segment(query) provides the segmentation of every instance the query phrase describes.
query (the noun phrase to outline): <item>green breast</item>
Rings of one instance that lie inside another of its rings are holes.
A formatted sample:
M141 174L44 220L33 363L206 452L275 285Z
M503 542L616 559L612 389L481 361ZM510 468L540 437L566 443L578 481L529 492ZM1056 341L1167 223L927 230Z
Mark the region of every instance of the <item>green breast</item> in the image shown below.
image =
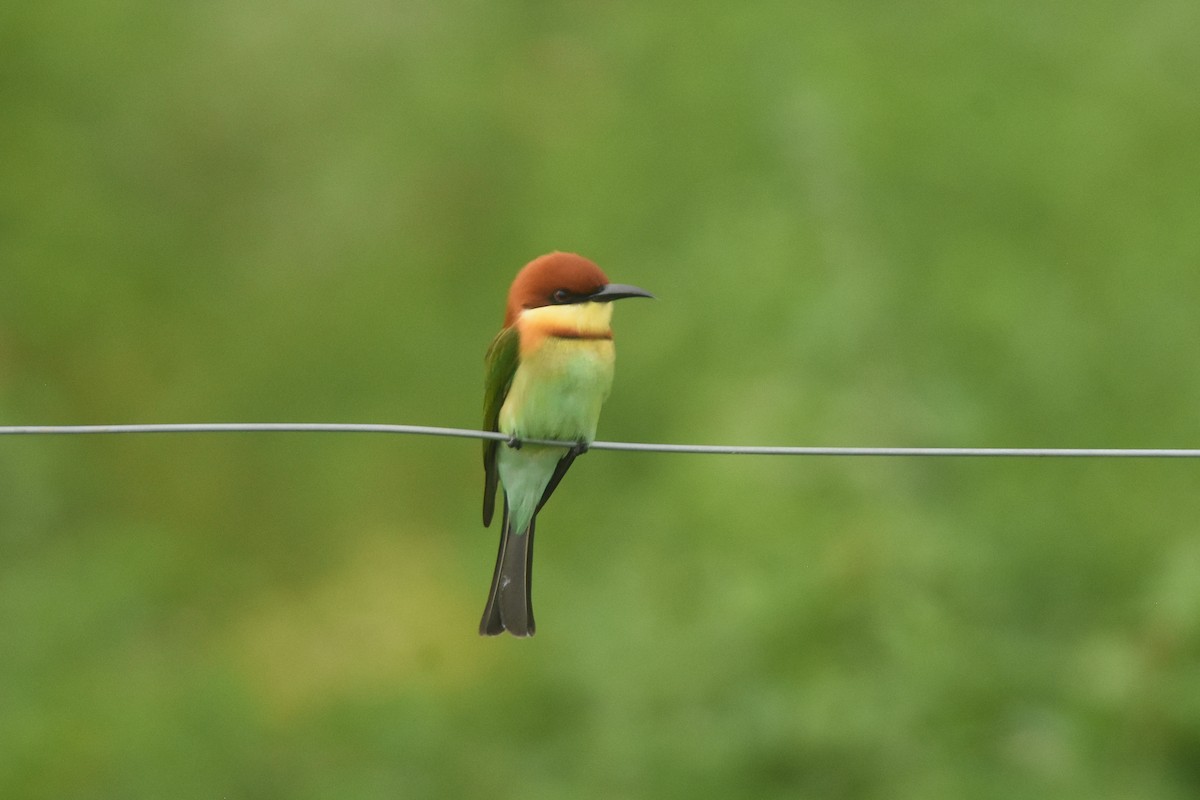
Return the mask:
M499 427L502 432L524 438L542 438L569 441L594 441L601 408L610 390L613 376L614 350L610 340L568 339L549 338L533 353L521 360L499 416Z

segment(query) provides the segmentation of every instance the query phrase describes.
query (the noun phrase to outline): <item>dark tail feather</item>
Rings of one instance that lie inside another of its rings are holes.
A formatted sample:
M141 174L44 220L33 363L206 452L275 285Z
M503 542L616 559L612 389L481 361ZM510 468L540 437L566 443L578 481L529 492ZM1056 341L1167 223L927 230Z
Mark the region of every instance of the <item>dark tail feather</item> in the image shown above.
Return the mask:
M488 600L480 624L480 635L498 635L506 630L513 635L523 637L534 635L535 627L531 601L531 583L534 525L532 520L526 533L519 534L510 529L508 508L506 500L504 511L499 550Z

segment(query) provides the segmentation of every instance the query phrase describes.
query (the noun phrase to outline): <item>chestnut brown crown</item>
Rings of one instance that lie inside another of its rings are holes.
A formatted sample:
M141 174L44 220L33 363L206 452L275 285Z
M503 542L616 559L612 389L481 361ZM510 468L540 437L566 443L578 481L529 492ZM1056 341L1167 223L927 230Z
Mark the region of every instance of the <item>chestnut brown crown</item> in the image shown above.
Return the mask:
M527 309L585 301L608 285L608 279L604 272L592 261L573 253L554 252L539 257L528 263L516 276L509 291L504 326L508 327L514 324L521 312Z

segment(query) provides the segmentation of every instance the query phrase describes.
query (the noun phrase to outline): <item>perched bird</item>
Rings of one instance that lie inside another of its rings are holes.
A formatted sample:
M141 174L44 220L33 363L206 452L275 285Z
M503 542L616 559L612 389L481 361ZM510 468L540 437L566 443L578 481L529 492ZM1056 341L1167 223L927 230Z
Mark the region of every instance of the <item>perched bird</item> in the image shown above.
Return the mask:
M493 519L498 482L503 487L504 509L498 555L490 591L480 625L480 635L496 635L506 631L517 636L532 636L535 630L530 593L532 550L536 516L574 461L595 438L601 406L609 393L613 376L614 352L611 327L612 301L632 297L653 297L639 287L610 283L598 265L576 254L555 252L534 259L518 273L509 291L503 327L487 350L483 429L509 435L509 443L486 439L483 448L485 476L483 523L488 527ZM573 447L547 446L521 442L529 438L576 443Z

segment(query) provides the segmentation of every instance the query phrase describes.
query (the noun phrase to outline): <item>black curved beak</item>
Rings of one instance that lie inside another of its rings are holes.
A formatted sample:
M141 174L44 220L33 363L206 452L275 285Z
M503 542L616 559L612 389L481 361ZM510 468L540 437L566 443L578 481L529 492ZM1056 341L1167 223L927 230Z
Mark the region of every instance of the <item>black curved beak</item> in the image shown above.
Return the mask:
M594 302L606 302L633 297L655 298L652 294L638 287L624 284L607 284L587 297Z

